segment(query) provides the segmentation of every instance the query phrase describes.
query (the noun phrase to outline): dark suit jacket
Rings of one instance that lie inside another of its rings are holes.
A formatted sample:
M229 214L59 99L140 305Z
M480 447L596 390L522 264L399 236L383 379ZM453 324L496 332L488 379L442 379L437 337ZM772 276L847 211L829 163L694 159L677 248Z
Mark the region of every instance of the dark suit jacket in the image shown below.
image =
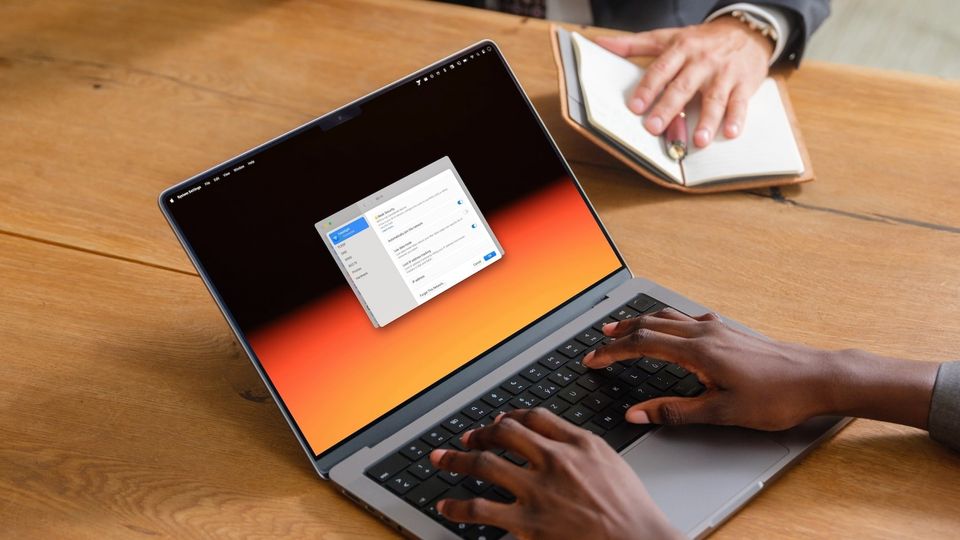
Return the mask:
M710 13L739 0L590 0L595 26L634 31L642 31L660 28L692 25L701 23ZM830 13L829 0L745 0L749 3L781 7L791 17L792 31L780 60L798 65L808 39ZM484 0L447 0L456 3L481 7L485 4Z

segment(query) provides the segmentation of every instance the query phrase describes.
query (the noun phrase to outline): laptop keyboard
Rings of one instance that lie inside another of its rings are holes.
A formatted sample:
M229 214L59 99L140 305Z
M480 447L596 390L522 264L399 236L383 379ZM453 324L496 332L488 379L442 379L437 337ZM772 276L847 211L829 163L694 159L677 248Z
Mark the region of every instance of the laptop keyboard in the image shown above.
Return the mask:
M438 472L429 461L428 454L435 448L467 449L458 440L463 432L491 424L498 415L515 409L543 407L576 425L596 433L618 452L656 426L628 424L623 415L633 404L667 395L690 397L703 393L704 387L695 376L678 365L647 357L617 363L600 370L586 368L581 361L587 352L612 340L601 333L604 324L658 311L668 306L641 294L591 326L575 334L568 342L513 375L456 414L439 423L365 471L367 475L437 522L464 538L494 540L504 535L505 531L490 526L456 523L439 516L434 503L443 498L463 499L482 497L501 502L513 502L513 494L482 480L446 471ZM527 462L522 456L500 450L496 453L521 467Z

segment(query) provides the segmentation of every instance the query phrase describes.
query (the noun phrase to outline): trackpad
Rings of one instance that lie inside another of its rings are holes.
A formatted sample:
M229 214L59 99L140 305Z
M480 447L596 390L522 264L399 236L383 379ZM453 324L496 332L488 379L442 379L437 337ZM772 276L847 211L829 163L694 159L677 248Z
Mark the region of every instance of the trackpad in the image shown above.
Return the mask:
M689 426L674 428L661 428L623 456L642 480L656 503L664 512L675 527L689 535L697 525L720 510L735 502L747 487L756 484L761 474L788 454L788 449L762 433L743 429L706 426Z

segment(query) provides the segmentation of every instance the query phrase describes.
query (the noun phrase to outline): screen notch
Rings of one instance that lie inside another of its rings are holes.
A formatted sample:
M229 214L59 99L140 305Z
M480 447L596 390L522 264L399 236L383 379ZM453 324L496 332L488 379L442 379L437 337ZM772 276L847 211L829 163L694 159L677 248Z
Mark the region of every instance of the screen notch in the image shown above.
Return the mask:
M322 131L326 132L336 127L357 117L363 112L359 105L350 105L335 111L325 116L319 120L317 124Z

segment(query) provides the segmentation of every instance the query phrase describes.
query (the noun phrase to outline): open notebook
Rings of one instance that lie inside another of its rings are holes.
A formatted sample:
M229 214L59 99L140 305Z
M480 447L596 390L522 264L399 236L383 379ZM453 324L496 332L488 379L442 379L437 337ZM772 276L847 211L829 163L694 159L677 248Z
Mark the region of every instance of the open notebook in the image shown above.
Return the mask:
M771 78L765 80L750 101L746 120L740 137L728 140L720 133L707 148L699 149L690 142L686 158L679 163L668 156L662 138L649 133L642 125L643 119L629 110L625 104L644 72L643 68L602 48L578 33L555 28L555 48L561 72L561 87L565 118L602 147L658 183L669 184L686 191L713 191L795 183L812 180L812 173L787 105L782 98L778 80ZM699 117L699 95L686 109L689 134L694 133Z

